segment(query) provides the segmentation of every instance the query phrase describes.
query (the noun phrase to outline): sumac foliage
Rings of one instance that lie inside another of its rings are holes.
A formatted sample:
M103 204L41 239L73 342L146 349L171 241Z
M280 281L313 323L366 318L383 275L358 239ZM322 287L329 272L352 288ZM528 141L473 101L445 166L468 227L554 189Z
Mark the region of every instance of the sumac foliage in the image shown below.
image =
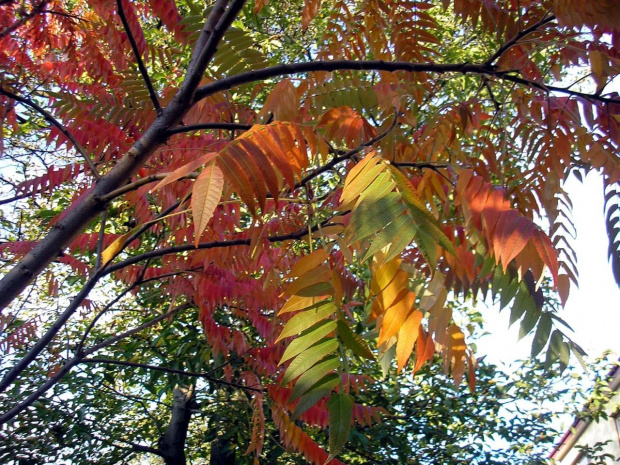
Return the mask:
M244 391L251 413L249 442L243 449L258 461L263 455L266 423L272 424L283 447L319 465L336 458L356 427L372 427L387 412L385 406L362 405L358 395L371 380L369 364L379 364L384 375L418 371L438 354L457 387L463 380L475 391L477 368L464 303L491 297L510 310L510 323L519 322L522 334L535 334L532 353L564 367L579 347L566 337L559 313L579 275L571 240L570 199L562 187L569 176L595 170L604 177L610 260L618 280L620 259L618 211L620 96L608 87L620 71L620 19L616 3L608 0L462 0L266 1L220 0L204 3L187 0L8 0L0 3L0 104L2 208L1 346L6 356L0 389L14 397L0 421L12 424L86 365L92 377L119 366L157 372L169 380L163 388L155 375L142 389L174 389L174 408L189 425L198 379ZM132 446L131 453L152 452L174 463L173 421L157 446ZM224 436L211 439L212 454L227 454ZM329 428L322 442L307 432L314 427Z

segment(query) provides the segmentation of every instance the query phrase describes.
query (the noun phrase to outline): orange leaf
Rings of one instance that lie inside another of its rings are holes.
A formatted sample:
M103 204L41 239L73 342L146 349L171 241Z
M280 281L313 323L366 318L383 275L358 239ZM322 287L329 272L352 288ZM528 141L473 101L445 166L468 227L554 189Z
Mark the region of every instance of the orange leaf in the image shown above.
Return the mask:
M410 356L419 334L421 320L423 316L419 310L414 310L407 318L399 330L398 335L398 339L396 349L396 354L398 366L398 372L400 372L407 362Z
M318 12L321 2L321 0L306 0L304 8L302 14L302 30L305 32L307 29L311 20L315 17Z
M222 193L224 181L224 177L220 168L216 165L211 165L203 170L194 183L191 204L195 227L195 245L198 246L200 237L206 228L220 200Z
M212 152L206 154L191 162L175 170L170 173L165 177L156 185L150 190L150 192L154 191L183 177L194 171L200 167L206 164L213 158L218 154L216 152Z
M399 331L409 314L413 308L415 300L415 294L405 289L399 293L398 297L394 303L385 311L377 344L380 345L387 341Z
M540 257L545 265L548 267L554 279L554 285L557 286L558 280L558 275L559 267L557 253L547 235L538 229L536 229L532 235L532 240Z
M303 257L296 262L291 269L287 277L299 277L305 274L309 271L326 262L329 257L329 255L325 249L319 248L313 252Z
M569 295L570 287L570 280L568 275L563 274L558 276L557 287L561 302L563 307L565 306Z
M493 237L493 247L497 262L501 261L505 273L508 265L523 249L531 237L535 229L535 225L528 219L523 217L515 210L511 210L499 216Z
M266 100L258 116L263 116L272 112L274 120L283 121L292 121L296 119L299 114L299 109L300 101L296 90L290 79L284 79L275 85Z
M129 237L133 234L134 230L128 232L117 238L102 252L101 257L101 266L105 266L109 262L121 251L126 242Z
M414 375L426 361L431 360L434 354L435 350L434 342L430 333L427 333L420 324L419 335L417 339L416 350L416 359L413 371Z
M250 180L248 179L239 165L232 156L224 156L220 155L218 159L218 163L226 178L236 191L248 208L252 216L256 216L256 212L255 197L251 188L250 187Z

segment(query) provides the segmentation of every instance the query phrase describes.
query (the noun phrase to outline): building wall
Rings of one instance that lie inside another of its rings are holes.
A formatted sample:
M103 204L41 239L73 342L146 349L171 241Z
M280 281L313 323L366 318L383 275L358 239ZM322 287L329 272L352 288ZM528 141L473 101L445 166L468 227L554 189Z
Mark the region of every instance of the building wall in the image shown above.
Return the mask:
M620 464L620 419L618 415L620 408L620 370L616 369L615 375L610 385L611 389L616 392L606 407L607 419L601 419L597 422L591 421L577 421L572 425L572 430L567 432L560 443L555 448L551 456L558 465L585 465L589 463L579 446L593 446L597 443L609 441L600 451L611 454L615 459L608 459L608 464Z

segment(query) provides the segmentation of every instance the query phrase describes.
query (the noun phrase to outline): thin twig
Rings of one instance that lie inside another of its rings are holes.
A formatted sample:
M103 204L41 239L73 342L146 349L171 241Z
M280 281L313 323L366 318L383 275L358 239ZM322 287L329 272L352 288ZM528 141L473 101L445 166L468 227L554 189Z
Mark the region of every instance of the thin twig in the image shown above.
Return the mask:
M135 58L140 72L147 88L151 100L158 115L161 115L162 111L158 98L140 54L136 42L125 15L121 0L117 0L117 5L118 13L126 33Z
M72 143L77 151L83 158L96 179L100 179L100 176L92 160L82 146L66 128L48 112L40 106L30 99L19 96L5 89L0 86L0 93L33 109L43 116L45 120L54 126L66 136Z
M509 40L494 53L485 63L485 65L491 65L499 58L509 49L515 45L524 37L532 33L537 31L540 27L556 19L555 15L546 16L545 14L542 19L531 26L517 33L514 37Z
M77 353L81 353L83 349L86 340L99 319L106 313L127 294L135 289L135 288L151 282L186 273L191 273L197 270L197 269L176 271L145 279L139 279L131 285L126 288L104 307L93 319L89 324L76 347L75 352Z
M204 372L199 373L164 367L153 365L111 359L95 358L85 358L80 361L80 363L98 363L139 368L156 371L161 371L167 373L190 377L202 378L215 383L230 386L239 389L261 392L261 390L215 378Z
M102 260L103 245L105 236L105 226L106 226L108 210L107 209L103 211L102 215L100 228L99 235L97 243L96 256L96 260L94 270L98 270L101 266Z
M248 238L246 239L238 239L200 243L196 246L192 244L186 244L155 250L139 255L134 256L122 261L111 265L106 268L105 273L108 274L118 270L145 260L172 254L193 250L202 250L206 249L239 246L249 246L252 240ZM270 242L278 242L299 239L308 234L308 228L304 228L288 234L269 236L264 239ZM321 227L325 227L333 217L322 222ZM320 226L316 225L311 228L312 232L317 231Z
M9 421L37 400L46 392L59 382L73 367L77 365L86 357L125 338L133 335L156 324L161 321L188 307L188 304L183 304L137 327L107 339L100 343L84 351L83 354L77 354L63 365L58 372L51 377L41 386L23 401L5 413L0 416L0 425L4 424Z

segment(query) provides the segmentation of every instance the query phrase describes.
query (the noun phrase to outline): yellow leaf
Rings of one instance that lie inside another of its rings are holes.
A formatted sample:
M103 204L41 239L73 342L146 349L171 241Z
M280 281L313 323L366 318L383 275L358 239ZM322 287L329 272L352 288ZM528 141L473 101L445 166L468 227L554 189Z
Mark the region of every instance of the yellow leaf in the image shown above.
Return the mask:
M203 170L194 183L192 197L192 212L194 220L195 232L195 245L198 246L200 237L206 228L222 195L224 180L223 173L217 165L211 165Z
M397 258L388 262L387 262L377 269L373 274L373 279L371 283L371 292L376 295L380 293L392 280L396 274L397 270L400 268L401 260Z
M404 293L408 292L408 285L409 275L399 268L394 278L381 292L377 297L383 309L386 310L404 297Z
M332 270L326 265L321 265L313 269L298 278L286 288L283 294L294 295L298 293L298 292L315 284L329 282L331 279Z
M124 234L116 239L102 252L101 257L101 266L105 266L109 262L121 251L126 242L128 238L132 235L136 228L135 228L130 231Z
M320 296L301 296L293 295L285 304L279 312L278 315L282 315L282 314L305 309L313 306L319 302L329 297L328 295Z

